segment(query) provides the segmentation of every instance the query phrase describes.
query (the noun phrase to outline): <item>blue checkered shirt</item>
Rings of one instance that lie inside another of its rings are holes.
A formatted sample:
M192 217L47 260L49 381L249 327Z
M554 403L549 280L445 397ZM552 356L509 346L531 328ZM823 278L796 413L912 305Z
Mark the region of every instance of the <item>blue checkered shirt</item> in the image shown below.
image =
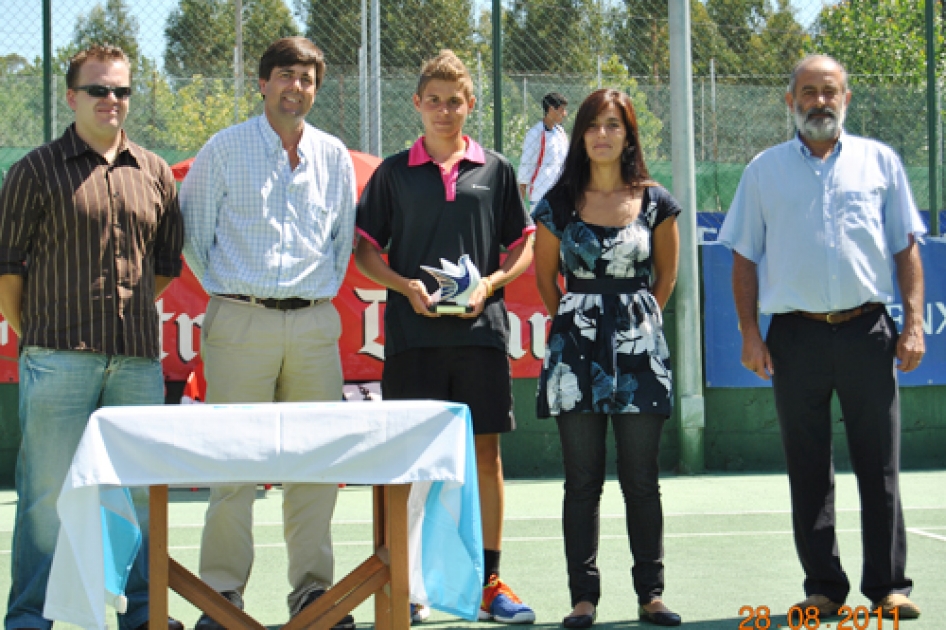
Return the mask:
M355 176L350 154L340 140L307 124L298 147L299 163L293 171L280 139L263 115L219 132L200 150L180 190L180 200L185 222L184 257L208 294L244 294L261 298L330 298L336 295L344 278L351 254L355 214Z

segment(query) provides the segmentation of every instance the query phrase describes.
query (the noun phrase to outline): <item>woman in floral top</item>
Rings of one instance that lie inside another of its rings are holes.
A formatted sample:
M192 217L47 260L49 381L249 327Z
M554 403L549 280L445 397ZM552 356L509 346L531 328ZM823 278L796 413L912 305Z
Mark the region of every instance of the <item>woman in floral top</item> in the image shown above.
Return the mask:
M620 91L606 89L593 92L579 107L566 161L559 181L537 206L533 215L538 227L535 254L538 289L553 320L538 391L538 417L556 417L562 445L565 473L563 530L573 611L562 622L567 629L591 627L601 591L597 564L599 504L605 477L605 445L609 418L616 438L618 478L625 498L628 537L634 561L632 573L642 621L671 626L682 621L663 604L663 519L658 480L658 452L663 423L671 413L673 396L668 347L662 329L662 312L675 286L678 264L679 237L675 218L681 209L667 191L650 180L640 149L636 116L630 99ZM566 293L560 289L558 274L565 275Z

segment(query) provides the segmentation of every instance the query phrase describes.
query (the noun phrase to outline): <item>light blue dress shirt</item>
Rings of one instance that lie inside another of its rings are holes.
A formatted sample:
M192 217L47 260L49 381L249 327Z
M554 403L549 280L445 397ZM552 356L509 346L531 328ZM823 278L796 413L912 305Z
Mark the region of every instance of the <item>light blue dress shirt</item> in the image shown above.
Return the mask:
M833 152L825 161L812 155L797 136L791 140L762 152L747 166L717 241L758 265L760 311L770 314L799 310L823 313L853 308L867 302L890 303L894 298L895 254L909 246L911 234L920 239L927 231L917 210L903 166L894 151L882 143L843 132Z
M184 257L207 293L248 295L260 298L332 298L337 294L346 273L352 249L356 201L354 169L350 155L342 141L307 124L298 146L299 163L293 171L287 151L264 115L260 116L218 132L199 152L180 190L180 203L185 222Z

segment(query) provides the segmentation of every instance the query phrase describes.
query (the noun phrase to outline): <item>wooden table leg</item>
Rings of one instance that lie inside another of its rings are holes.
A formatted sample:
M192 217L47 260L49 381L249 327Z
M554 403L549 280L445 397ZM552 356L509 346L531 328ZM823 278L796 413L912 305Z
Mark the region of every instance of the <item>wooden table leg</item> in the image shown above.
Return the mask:
M386 546L386 521L387 507L385 486L373 486L373 535L374 549L386 564L390 564ZM390 586L388 582L375 593L375 630L391 630L391 607Z
M387 494L386 517L386 538L390 556L390 568L391 626L392 630L407 630L410 626L409 545L408 501L411 487L409 484L388 486L384 487Z
M150 486L149 500L149 629L154 630L163 630L168 627L168 546L167 538L168 518L168 485Z

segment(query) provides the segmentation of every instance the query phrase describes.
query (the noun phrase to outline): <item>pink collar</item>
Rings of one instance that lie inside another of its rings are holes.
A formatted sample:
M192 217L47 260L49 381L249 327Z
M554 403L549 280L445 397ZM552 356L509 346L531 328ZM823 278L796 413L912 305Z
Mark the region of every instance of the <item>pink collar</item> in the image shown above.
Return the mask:
M421 165L433 161L426 149L423 142L424 136L422 136L410 147L408 166L413 167ZM485 164L485 154L483 148L476 142L467 136L463 136L467 146L467 148L462 159L479 164Z

